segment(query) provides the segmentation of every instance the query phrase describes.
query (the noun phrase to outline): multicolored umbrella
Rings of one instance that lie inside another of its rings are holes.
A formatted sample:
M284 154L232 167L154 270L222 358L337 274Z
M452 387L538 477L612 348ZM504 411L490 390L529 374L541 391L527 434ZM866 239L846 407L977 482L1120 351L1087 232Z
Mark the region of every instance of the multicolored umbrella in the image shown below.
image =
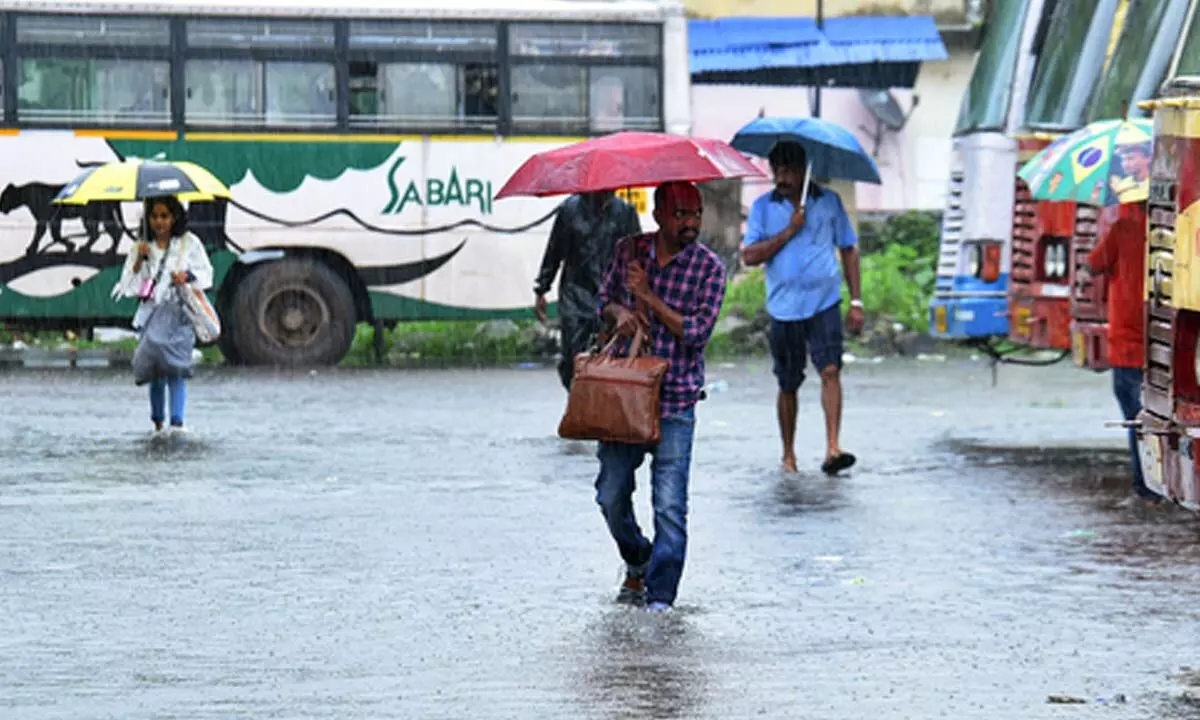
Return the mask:
M230 190L208 170L194 163L184 161L171 162L134 159L125 161L108 163L88 169L65 186L52 201L56 204L85 205L90 202L131 202L153 197L174 196L183 201L210 201L216 197L230 198Z
M1032 197L1037 200L1078 202L1099 206L1109 206L1146 200L1148 196L1152 135L1152 121L1148 119L1125 119L1096 121L1057 140L1036 154L1019 170L1018 175L1029 186Z

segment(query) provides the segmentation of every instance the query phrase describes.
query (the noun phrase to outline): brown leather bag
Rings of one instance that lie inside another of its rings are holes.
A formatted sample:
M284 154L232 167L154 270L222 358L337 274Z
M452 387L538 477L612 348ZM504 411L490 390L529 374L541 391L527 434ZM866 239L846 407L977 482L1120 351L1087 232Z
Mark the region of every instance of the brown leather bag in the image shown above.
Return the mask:
M669 366L668 359L641 354L645 341L644 331L639 329L634 337L627 358L611 355L611 350L619 338L616 334L599 352L581 353L574 358L574 374L564 415L558 428L560 438L654 445L660 441L660 403L662 384Z

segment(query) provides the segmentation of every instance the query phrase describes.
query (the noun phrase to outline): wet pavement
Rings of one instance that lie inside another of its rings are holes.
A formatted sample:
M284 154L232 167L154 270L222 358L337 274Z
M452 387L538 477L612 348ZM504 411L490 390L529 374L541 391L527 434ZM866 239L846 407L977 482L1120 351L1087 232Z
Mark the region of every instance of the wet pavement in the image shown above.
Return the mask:
M847 369L844 445L861 458L853 473L832 481L819 474L823 427L813 386L802 389L801 475L781 476L768 364L712 365L709 379L728 383L700 406L692 479L689 554L675 613L654 617L612 603L622 569L592 496L597 464L589 444L561 441L554 434L565 398L553 370L264 372L202 369L190 387L187 442L150 442L145 392L119 371L18 371L0 376L0 538L0 716L16 718L864 718L1200 718L1200 644L1200 520L1183 510L1154 511L1126 505L1126 458L1108 378L1072 368L1002 368L996 388L984 363L858 362ZM639 479L638 517L649 526L648 482ZM1084 699L1088 704L1049 704L1052 694Z

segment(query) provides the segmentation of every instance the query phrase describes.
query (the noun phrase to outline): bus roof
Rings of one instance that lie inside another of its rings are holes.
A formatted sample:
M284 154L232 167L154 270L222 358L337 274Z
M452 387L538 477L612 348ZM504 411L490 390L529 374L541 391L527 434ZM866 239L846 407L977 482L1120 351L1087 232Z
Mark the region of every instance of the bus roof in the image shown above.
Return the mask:
M386 0L170 0L130 2L110 0L0 0L0 11L7 11L71 14L168 15L350 18L534 20L582 20L608 22L660 22L671 16L684 16L684 6L676 0L425 0L421 2Z

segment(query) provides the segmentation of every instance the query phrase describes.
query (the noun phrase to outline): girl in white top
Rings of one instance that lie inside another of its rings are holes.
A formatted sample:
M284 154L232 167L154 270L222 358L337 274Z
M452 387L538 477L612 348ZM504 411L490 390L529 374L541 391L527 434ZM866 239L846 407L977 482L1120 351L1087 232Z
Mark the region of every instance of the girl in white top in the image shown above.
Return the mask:
M151 419L157 432L162 430L165 417L165 391L170 388L170 418L172 429L182 429L186 394L186 378L191 376L191 356L195 343L195 332L176 287L188 284L200 290L207 290L213 284L213 268L201 241L188 231L186 214L178 198L169 196L145 200L141 231L142 240L136 243L129 254L113 295L139 298L139 306L132 323L140 338L133 362L136 385L150 383Z

